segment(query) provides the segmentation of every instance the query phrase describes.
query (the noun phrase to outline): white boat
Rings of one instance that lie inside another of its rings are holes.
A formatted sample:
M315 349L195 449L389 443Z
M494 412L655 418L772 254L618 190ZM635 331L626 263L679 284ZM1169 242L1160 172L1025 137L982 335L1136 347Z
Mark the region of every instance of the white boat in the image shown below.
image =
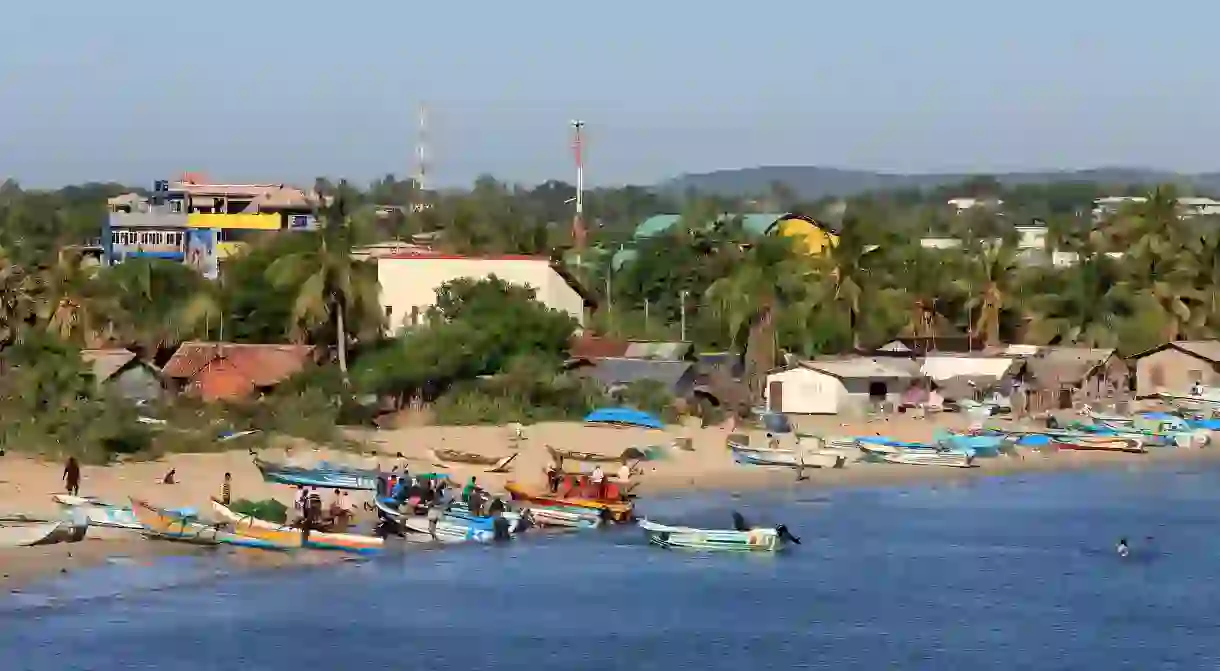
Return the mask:
M730 444L730 449L733 453L735 461L742 464L813 468L842 468L848 460L846 456L837 452L812 449L783 449L755 448L737 444Z
M923 465L966 468L975 467L973 455L957 452L943 452L939 453L906 451L879 451L871 453L881 460L888 463L912 465Z
M375 503L378 510L402 526L407 540L411 542L429 542L456 543L470 541L486 542L493 539L494 534L491 530L476 529L464 524L459 524L442 519L436 522L436 538L431 537L429 520L424 516L406 514L377 499Z
M23 547L53 544L63 542L76 542L82 540L88 527L68 520L58 521L8 521L0 522L0 547Z
M118 529L132 531L143 531L143 527L136 518L130 506L123 506L107 503L91 497L82 497L63 494L57 494L52 497L55 502L65 513L74 514L78 513L82 514L87 518L89 526L99 528Z
M593 509L573 507L545 506L538 505L523 509L522 513L528 512L529 518L536 524L543 527L548 526L585 529L599 527L602 521L600 512Z
M711 530L663 525L645 520L641 520L638 525L645 532L649 543L663 547L713 551L774 552L783 548L791 536L779 528L755 528L748 531L724 530Z

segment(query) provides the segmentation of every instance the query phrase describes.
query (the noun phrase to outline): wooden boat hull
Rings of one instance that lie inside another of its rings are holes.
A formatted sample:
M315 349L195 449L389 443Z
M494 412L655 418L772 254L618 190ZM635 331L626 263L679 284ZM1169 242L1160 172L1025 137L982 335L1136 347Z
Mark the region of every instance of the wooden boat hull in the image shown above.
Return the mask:
M321 550L334 550L362 554L372 554L382 551L385 541L379 537L354 534L311 531L307 539L303 541L302 547ZM218 501L212 500L213 510L219 517L231 523L234 531L241 535L272 540L281 538L286 534L302 535L299 529L237 513Z
M449 466L456 463L490 466L485 472L492 473L506 472L519 453L514 453L503 457L487 456L453 450L430 450L429 452L435 464L442 466Z
M668 526L643 520L638 525L644 531L649 543L660 547L707 551L758 552L776 552L783 548L785 544L776 529L756 528L749 531L723 530L710 530Z
M205 524L192 517L180 515L158 508L138 499L132 499L132 510L144 528L146 534L158 538L200 545L213 545L226 544L241 547L275 550L282 550L300 547L299 533L295 542L289 541L285 544L279 544L265 539L243 536L223 529L223 525Z
M777 449L752 448L735 445L729 445L735 461L742 464L764 466L780 466L794 468L798 466L809 468L842 468L846 462L846 456L836 452L822 451L804 451Z
M1106 451L1136 453L1146 453L1147 449L1139 438L1106 437L1073 437L1057 436L1052 438L1052 442L1056 447L1063 449L1085 451Z
M590 499L564 498L548 494L533 492L513 482L509 482L504 486L514 500L555 507L573 507L607 512L611 519L617 522L624 522L630 520L633 512L633 506L630 502L614 501L602 501Z
M895 464L968 468L974 467L974 455L960 452L912 450L895 449L891 446L874 446L861 444L861 448L868 460Z
M295 486L299 486L366 491L376 491L379 473L369 470L330 468L325 469L296 467L265 461L255 456L254 461L266 481Z
M572 450L561 450L548 445L547 450L556 459L594 463L618 463L635 459L644 460L655 458L662 451L653 447L646 448L647 451L632 447L626 449L618 455L610 455Z

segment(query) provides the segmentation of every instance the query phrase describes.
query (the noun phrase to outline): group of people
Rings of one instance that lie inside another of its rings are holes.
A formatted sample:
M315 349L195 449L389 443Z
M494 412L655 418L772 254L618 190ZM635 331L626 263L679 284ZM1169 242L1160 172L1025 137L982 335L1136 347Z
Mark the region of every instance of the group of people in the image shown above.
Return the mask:
M548 493L557 494L566 474L563 468L563 458L559 456L552 456L544 470L547 481ZM600 464L596 464L588 476L589 483L595 491L596 498L601 499L607 498L607 487L608 479L604 470ZM627 488L635 471L627 459L623 459L617 473L616 481L623 490Z
M355 516L355 506L346 490L335 489L329 506L324 506L322 495L317 487L300 487L293 505L299 517L299 525L304 530L308 530L328 528L333 529L345 529L353 523Z

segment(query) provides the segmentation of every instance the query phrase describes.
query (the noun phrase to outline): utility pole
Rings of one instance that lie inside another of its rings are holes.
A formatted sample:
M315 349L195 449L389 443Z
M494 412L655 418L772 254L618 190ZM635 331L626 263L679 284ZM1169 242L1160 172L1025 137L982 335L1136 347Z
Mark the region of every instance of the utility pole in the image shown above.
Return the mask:
M646 338L650 330L649 328L650 314L650 302L648 298L644 298L644 330Z
M580 266L586 240L586 232L583 215L584 166L583 147L583 130L585 123L580 120L574 120L570 122L573 129L573 147L576 170L576 191L574 205L575 210L572 226L573 245L577 253L576 264Z
M680 341L686 342L687 327L686 318L686 299L689 291L684 290L680 292Z

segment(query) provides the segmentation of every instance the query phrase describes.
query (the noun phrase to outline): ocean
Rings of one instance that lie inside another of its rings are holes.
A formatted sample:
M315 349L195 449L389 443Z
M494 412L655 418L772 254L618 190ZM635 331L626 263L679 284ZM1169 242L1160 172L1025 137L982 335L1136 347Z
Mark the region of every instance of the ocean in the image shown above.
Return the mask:
M379 557L373 560L297 570L241 571L218 559L167 559L146 567L119 562L0 597L0 648L9 657L0 668L25 671L213 670L274 671L374 669L743 670L804 668L1049 670L1220 669L1220 580L1220 469L1192 468L997 477L963 483L868 489L706 495L642 502L644 512L661 522L727 526L735 508L756 525L786 523L804 543L781 556L702 555L649 547L636 529L525 539L503 546L473 546ZM1134 553L1123 560L1113 550L1119 537L1128 537Z

